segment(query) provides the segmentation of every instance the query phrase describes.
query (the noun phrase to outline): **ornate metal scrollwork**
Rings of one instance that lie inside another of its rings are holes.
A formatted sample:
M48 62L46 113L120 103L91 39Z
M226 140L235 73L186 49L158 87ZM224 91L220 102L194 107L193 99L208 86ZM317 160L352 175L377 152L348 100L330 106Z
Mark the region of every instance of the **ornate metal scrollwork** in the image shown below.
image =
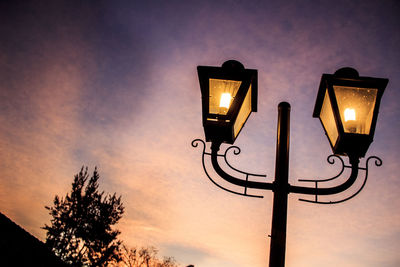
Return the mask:
M375 160L375 166L379 166L378 167L382 165L382 161L379 157L375 156L371 156L367 158L365 167L358 167L359 170L364 170L365 174L364 179L360 188L354 193L350 196L340 200L332 201L319 201L318 198L318 194L315 194L315 200L299 199L301 201L318 204L336 204L341 203L350 199L354 197L360 193L364 187L366 183L368 177L368 173L369 161L373 159ZM316 189L320 188L318 184L334 180L339 177L340 177L343 172L344 172L345 168L352 168L352 166L346 165L341 157L340 157L336 155L332 155L328 156L327 160L329 164L335 164L335 159L339 159L341 163L341 169L339 173L333 177L330 178L317 180L313 179L299 179L300 182L308 182L315 183L315 187Z
M248 194L247 192L247 188L245 185L243 193L231 190L224 187L217 183L210 175L205 165L205 157L206 155L211 157L211 153L207 152L206 151L206 145L204 141L200 139L196 139L191 142L192 147L198 147L199 143L201 143L203 147L202 156L202 165L205 173L211 182L218 187L228 192L239 195L248 197L263 198L263 196L259 195ZM234 171L239 173L245 175L246 179L245 182L249 181L249 178L253 176L254 177L266 177L266 175L260 174L256 174L243 171L240 170L232 166L230 162L229 162L227 158L228 152L232 150L234 155L239 155L241 151L239 147L235 146L230 146L225 150L224 154L219 154L216 156L221 157L222 157L227 166Z
M341 163L341 168L338 174L330 178L324 179L299 179L300 182L315 183L314 187L293 186L289 184L288 185L287 193L293 193L316 196L314 200L300 199L298 200L318 204L337 204L348 200L356 196L365 186L368 176L368 169L370 160L375 160L375 166L382 166L382 160L378 157L372 156L367 159L365 167L359 167L359 158L355 157L349 157L350 165L346 165L343 159L336 155L331 155L327 157L328 164L334 165L337 161ZM275 184L270 182L259 182L250 180L251 177L267 177L263 174L258 174L242 171L232 166L227 156L231 150L235 156L241 153L240 147L234 146L228 147L223 154L218 154L220 144L217 144L211 147L211 152L206 152L206 143L200 139L194 139L191 144L194 147L198 147L199 143L203 144L202 159L202 163L204 171L210 181L218 187L228 192L243 196L261 198L264 196L248 194L247 189L249 188L267 190L275 190ZM322 196L334 195L345 191L350 188L354 184L358 177L360 170L365 172L364 179L360 188L355 193L350 196L340 200L330 201L320 201L317 197ZM244 192L238 192L224 187L219 184L212 178L205 165L205 157L210 156L212 166L217 174L226 181L232 184L244 188ZM351 169L351 175L341 184L331 187L321 187L320 185L326 182L335 180L343 174L345 169ZM245 179L241 179L233 176L222 169L218 162L218 158L222 158L229 169L230 167L230 172L235 172L245 176Z

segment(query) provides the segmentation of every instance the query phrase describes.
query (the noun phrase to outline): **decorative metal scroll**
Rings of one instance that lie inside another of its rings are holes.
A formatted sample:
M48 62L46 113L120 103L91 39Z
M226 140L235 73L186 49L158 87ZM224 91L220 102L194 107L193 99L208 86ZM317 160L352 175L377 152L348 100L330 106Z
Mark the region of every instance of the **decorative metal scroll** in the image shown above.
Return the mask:
M202 165L205 173L211 182L218 187L228 192L239 195L249 197L262 198L264 197L260 195L256 195L248 194L247 191L247 187L244 187L244 191L243 193L231 190L226 188L222 186L212 179L212 178L208 172L205 165L205 156L211 156L211 153L207 152L206 151L206 145L204 141L200 139L196 139L191 142L192 147L198 147L198 146L200 142L203 146L202 157ZM232 166L229 162L227 158L227 155L230 150L232 150L234 155L238 155L241 151L239 147L235 146L230 146L225 150L224 154L218 154L218 157L222 157L227 166L233 170L234 171L242 174L246 176L246 181L248 181L250 177L266 177L266 175L260 174L256 174L242 171Z
M359 170L364 170L365 172L365 176L361 186L355 193L350 196L340 200L332 201L319 201L318 198L318 194L315 195L315 200L299 199L301 201L313 203L318 204L338 204L353 198L361 192L365 185L368 177L368 173L369 161L373 159L375 160L375 166L379 166L378 167L382 165L382 161L379 157L375 156L371 156L367 158L365 167L358 167ZM306 182L315 183L315 188L319 188L319 183L323 183L329 181L331 181L339 177L344 172L345 168L350 168L351 170L352 166L346 165L341 157L340 157L336 155L331 155L329 156L328 156L327 160L329 164L335 164L335 159L339 160L341 164L341 169L338 174L333 177L326 179L314 180L310 179L299 179L300 182Z
M299 179L300 182L313 183L316 187L306 187L292 186L290 192L316 196L314 200L302 199L298 199L301 201L319 204L335 204L343 202L353 198L361 192L365 185L368 177L368 170L370 161L375 159L375 165L379 167L382 165L382 161L379 157L373 156L367 158L365 165L365 167L359 167L357 161L357 165L346 165L341 157L334 155L330 155L327 159L328 163L332 165L339 161L341 164L341 168L338 174L330 178L317 180L311 179ZM226 188L217 183L211 176L207 170L205 163L205 156L214 157L216 155L206 151L206 145L204 141L200 139L196 139L191 142L193 147L198 147L199 143L203 144L202 159L202 164L205 173L211 182L218 187L228 192L239 195L249 197L263 198L264 196L248 194L246 189L253 188L267 190L273 190L273 187L263 185L273 185L273 183L265 182L254 182L248 179L254 177L267 177L263 174L256 174L242 171L232 166L232 165L227 158L228 152L232 150L234 155L239 155L241 151L239 147L233 146L228 147L223 154L217 154L216 157L222 157L225 163L230 169L230 170L245 176L245 180L234 177L226 173L225 174L236 180L241 180L245 183L239 183L244 189L243 193ZM356 192L349 196L340 200L328 201L320 201L317 197L324 195L324 196L336 194L344 191L353 184L354 180L350 183L349 187L346 187L339 191L333 190L345 184L334 187L320 187L320 185L338 178L342 175L345 169L351 169L351 177L357 178L352 175L359 176L359 170L365 171L365 175L363 179L361 187ZM325 190L325 194L318 194L321 190ZM332 190L331 193L326 194L326 190ZM229 181L234 184L236 183Z

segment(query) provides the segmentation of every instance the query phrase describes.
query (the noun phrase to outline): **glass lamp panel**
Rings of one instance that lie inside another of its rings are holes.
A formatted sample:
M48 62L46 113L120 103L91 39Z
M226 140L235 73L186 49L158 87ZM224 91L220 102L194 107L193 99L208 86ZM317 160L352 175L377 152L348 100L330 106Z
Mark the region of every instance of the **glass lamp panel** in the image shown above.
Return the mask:
M325 94L320 114L320 118L323 125L330 141L333 147L335 145L338 137L338 132L334 116L330 99L328 95L328 92L326 90Z
M378 90L373 88L363 88L340 86L333 86L337 101L341 120L344 128L344 132L349 133L364 134L369 135L374 111L374 109Z
M251 84L245 97L242 105L240 109L236 120L234 124L234 133L235 139L238 134L246 121L251 112L252 108L251 103L252 105L251 97L252 93L250 92L252 91Z
M233 100L236 95L239 88L242 82L240 81L229 80L219 79L209 79L209 93L210 91L209 100L209 113L213 114L226 115Z

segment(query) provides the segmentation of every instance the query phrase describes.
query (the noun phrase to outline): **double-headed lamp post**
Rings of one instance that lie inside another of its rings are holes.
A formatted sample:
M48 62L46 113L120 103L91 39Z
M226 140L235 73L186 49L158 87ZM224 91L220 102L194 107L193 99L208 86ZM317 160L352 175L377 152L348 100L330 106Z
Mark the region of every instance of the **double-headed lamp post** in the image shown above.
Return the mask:
M321 180L298 180L312 183L314 187L293 186L288 183L290 120L290 104L286 102L280 103L278 107L278 117L275 177L273 182L250 181L250 177L265 176L246 172L234 168L227 159L227 152L232 149L236 155L240 153L240 149L234 145L226 149L224 154L217 153L222 143L233 144L251 113L257 111L257 70L245 68L240 62L233 60L228 60L220 67L197 66L202 98L203 123L206 142L211 142L211 153L206 151L206 146L203 140L197 139L192 142L192 146L197 147L199 143L203 144L202 162L205 173L212 182L222 189L235 194L251 197L263 197L246 193L248 188L274 191L269 267L284 267L285 261L288 193L295 193L315 196L314 200L299 199L304 201L321 204L333 204L343 202L357 195L364 187L367 177L369 160L374 159L377 167L383 163L378 157L373 156L368 158L365 167L359 167L359 159L365 156L367 150L373 139L381 97L389 79L365 77L360 77L357 71L351 68L341 68L333 74L323 74L321 80L314 110L313 117L319 118L327 136L334 154L328 157L328 163L333 164L336 159L342 163L342 168L339 174L332 178ZM334 201L321 201L318 197L341 193L351 187L357 179L360 170L365 171L365 176L361 188L352 195L343 199ZM220 177L232 184L244 188L243 192L236 191L223 187L212 178L206 167L205 157L210 157L213 169ZM346 168L351 169L351 174L345 182L332 187L320 187L320 184L338 178ZM220 164L218 158L224 159L225 168L244 178L239 178L225 171ZM348 156L350 165L346 165L340 156Z

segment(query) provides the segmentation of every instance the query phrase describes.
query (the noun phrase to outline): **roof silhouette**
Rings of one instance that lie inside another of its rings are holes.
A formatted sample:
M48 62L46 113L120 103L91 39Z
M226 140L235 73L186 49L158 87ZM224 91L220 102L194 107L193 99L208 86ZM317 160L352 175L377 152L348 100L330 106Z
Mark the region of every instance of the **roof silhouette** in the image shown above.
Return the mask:
M64 266L69 266L60 259L42 242L0 212L0 250L1 266L39 266L43 267L52 266L52 267L57 266L63 267Z

